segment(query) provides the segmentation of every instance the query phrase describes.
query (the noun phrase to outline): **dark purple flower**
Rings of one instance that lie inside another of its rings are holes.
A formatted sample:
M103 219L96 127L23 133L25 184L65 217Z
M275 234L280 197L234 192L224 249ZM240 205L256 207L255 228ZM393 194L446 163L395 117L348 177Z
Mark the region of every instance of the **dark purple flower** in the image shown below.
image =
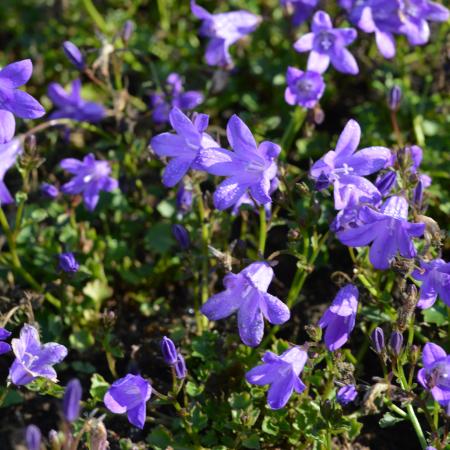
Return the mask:
M308 71L304 72L294 67L288 67L286 77L287 87L285 91L285 99L288 104L293 105L299 105L308 108L313 108L321 98L325 89L325 84L322 77L319 73L312 71Z
M65 391L63 399L63 410L64 416L68 422L72 422L79 418L80 410L80 404L82 396L82 388L80 383L78 379L72 379L67 385Z
M234 205L248 191L255 200L261 204L271 203L270 189L272 180L276 177L278 168L276 162L281 149L278 145L268 141L264 141L258 147L250 130L246 125L237 115L233 115L228 122L227 129L228 140L234 152L219 148L209 148L203 147L199 152L197 163L200 169L214 175L228 177L218 185L213 197L215 207L221 211Z
M293 13L292 21L294 26L297 26L303 23L309 19L317 6L320 0L281 0L281 5L289 10L292 9Z
M46 113L42 105L30 95L25 92L17 89L26 83L31 77L33 68L32 63L30 59L24 60L12 63L0 70L0 144L4 143L12 139L15 128L15 123L13 115L26 119L33 119L41 117Z
M324 339L326 346L330 351L334 351L342 347L347 341L351 332L354 328L358 305L358 299L359 293L357 287L351 284L347 284L339 290L331 305L325 312L318 324L322 329L326 328Z
M16 162L18 156L22 153L23 149L19 140L15 139L5 144L0 144L0 205L12 203L15 202L11 195L3 180L6 173Z
M215 66L231 66L233 62L229 51L229 47L236 42L256 29L260 22L260 17L249 12L242 10L224 13L212 14L196 4L195 0L191 0L191 11L195 16L203 21L199 32L200 36L210 38L205 55L205 59L208 65Z
M28 450L40 450L41 446L41 440L42 438L40 429L35 425L31 424L27 426L25 434L25 438L27 447Z
M11 332L10 332L4 328L0 327L0 355L4 354L10 351L11 347L8 343L4 342L7 338L8 339L11 334Z
M78 121L84 121L94 123L98 122L104 118L106 114L104 107L100 104L84 100L81 96L81 81L78 79L72 82L71 92L69 94L59 83L52 83L49 85L47 95L56 107L56 110L50 114L50 118L66 118Z
M150 398L152 391L150 383L138 375L127 374L125 377L117 380L113 383L104 396L104 403L107 409L113 413L118 414L127 413L129 422L138 428L143 429L146 417L146 403Z
M390 90L389 94L388 103L389 109L392 111L396 111L399 109L402 97L402 92L401 88L397 85L394 85Z
M69 41L65 41L63 44L63 49L65 54L68 59L78 70L83 71L85 67L85 63L84 56L76 45Z
M59 255L59 261L58 266L61 271L68 273L76 273L79 269L79 264L76 260L74 254L71 252L64 252Z
M305 52L310 51L307 67L308 70L317 72L321 74L325 72L331 62L334 68L341 72L356 75L359 71L358 66L354 56L345 48L356 39L357 33L355 29L351 28L333 28L331 20L328 14L323 11L319 11L314 14L312 22L312 32L303 35L294 45L294 49L299 52Z
M55 382L57 381L57 375L52 366L62 361L67 355L67 349L65 346L52 342L41 345L37 330L29 324L25 324L21 330L19 339L12 339L11 346L16 358L9 370L9 380L16 385L24 385L29 383L38 377L43 377Z
M205 131L208 125L209 117L204 114L197 114L193 122L178 108L173 108L170 113L170 121L177 134L167 133L162 133L152 138L150 145L157 155L161 157L172 157L165 169L162 180L164 185L170 188L178 183L190 168L195 170L199 168L196 159L201 148L209 148L218 147L218 145Z
M381 353L384 349L385 345L384 337L384 333L382 329L380 327L376 327L374 331L372 332L371 336L372 344L374 349L377 353Z
M172 233L179 245L180 245L181 249L186 250L190 247L190 239L189 234L187 230L183 225L179 224L174 224L172 227Z
M400 332L396 331L394 331L391 335L390 337L389 346L392 352L395 356L399 356L401 352L403 344L403 336Z
M219 320L227 317L236 312L238 313L238 324L240 336L245 345L256 346L261 342L264 331L264 316L271 324L281 324L290 319L290 309L278 298L266 292L274 276L273 269L266 262L254 262L238 274L230 273L224 277L225 291L212 296L201 308L202 313L207 316L209 320Z
M179 187L177 191L176 198L176 206L178 211L182 214L189 212L192 208L193 196L193 191L191 186L186 184L182 182Z
M274 410L283 408L287 403L294 391L300 393L304 391L306 387L299 376L303 369L307 359L307 352L296 346L289 349L280 355L267 351L262 358L263 364L255 367L246 373L246 379L250 384L263 385L270 384L267 400L269 407Z
M335 208L339 210L350 206L354 206L362 202L378 203L381 199L381 195L376 187L364 177L382 169L391 158L391 153L388 148L376 146L365 148L355 153L360 142L361 130L359 124L353 120L349 120L339 138L335 149L328 152L310 168L310 175L314 180L319 181L325 186L325 180L334 185L334 196Z
M82 193L86 208L90 211L94 210L99 200L100 191L110 192L118 188L118 184L117 180L110 177L111 169L109 162L96 160L94 155L91 153L84 157L82 161L72 158L68 158L61 161L60 166L61 168L74 175L73 179L62 186L61 191L66 194L74 195Z
M385 196L390 193L393 188L396 184L397 179L397 175L395 171L390 170L377 177L374 184L379 191L382 196Z
M338 403L342 405L346 405L352 402L356 399L357 395L357 392L356 388L353 384L349 384L344 386L340 388L336 395L336 399Z
M419 237L423 235L426 226L422 223L411 223L407 221L408 211L408 202L404 197L394 196L387 199L378 211L364 205L360 210L359 215L362 224L356 227L337 232L338 239L345 245L352 247L358 247L368 245L373 241L368 258L376 269L384 270L389 268L390 263L398 252L405 258L415 258L416 252L412 239L414 237Z
M59 191L57 187L51 184L47 183L42 183L40 189L43 194L47 197L53 199L54 199L59 195Z
M184 379L187 375L187 370L184 358L181 354L178 354L178 357L175 366L175 372L178 379Z
M176 73L172 73L167 77L166 84L166 88L164 93L156 93L151 95L150 98L151 106L153 109L152 117L154 122L159 124L169 122L169 115L172 107L176 107L182 111L189 111L195 108L203 102L204 98L202 93L197 91L183 91L183 83L181 77Z
M426 343L423 349L422 358L424 368L420 369L417 376L418 380L423 387L430 391L435 401L437 401L441 406L448 407L450 400L450 356L446 354L445 350L433 343Z
M161 342L161 349L163 356L165 362L169 365L174 365L177 363L178 355L175 345L171 339L164 336Z
M431 307L439 296L450 308L450 264L441 259L435 259L428 262L423 260L420 261L420 269L416 269L412 274L414 278L422 282L419 300L417 304L418 307L424 309Z

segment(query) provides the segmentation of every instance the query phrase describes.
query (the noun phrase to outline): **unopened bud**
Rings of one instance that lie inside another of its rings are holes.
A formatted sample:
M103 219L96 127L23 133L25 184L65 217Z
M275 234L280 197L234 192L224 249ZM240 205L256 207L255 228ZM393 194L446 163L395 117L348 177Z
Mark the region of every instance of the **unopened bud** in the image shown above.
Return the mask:
M312 325L305 325L305 330L308 335L311 339L312 341L317 342L321 341L322 337L322 331L321 327Z
M397 174L393 171L389 171L378 177L375 181L375 185L383 196L385 196L391 191L395 184L397 179Z
M72 422L76 420L79 416L80 410L80 404L82 396L82 388L80 383L78 379L72 379L67 385L64 395L63 400L63 410L64 416L68 422Z
M175 370L177 378L182 379L184 379L187 375L187 370L184 358L181 354L178 354L177 362L176 362L175 366Z
M374 350L379 354L384 350L385 344L384 338L384 334L383 330L379 327L375 328L371 335L371 339Z
M39 428L35 425L32 424L27 426L25 434L25 438L27 447L28 450L40 450L42 435L41 437L41 432Z
M390 337L389 346L393 355L397 357L399 356L402 350L403 342L403 336L400 332L394 331L391 335Z
M135 28L135 25L133 21L129 20L127 20L124 25L122 31L122 38L125 43L128 43Z
M420 210L422 206L423 196L423 184L422 180L419 179L419 180L414 190L414 199L413 197L414 204L418 210Z
M416 365L419 360L420 353L420 349L418 346L414 345L413 344L410 348L410 360L411 364Z
M71 42L66 40L63 44L63 49L66 56L69 60L78 70L82 71L85 67L85 63L84 58L81 52L77 46Z
M165 336L164 336L161 342L161 351L163 355L164 361L169 365L174 365L177 363L178 355L175 345L171 339Z
M190 246L190 241L189 234L185 227L183 225L179 224L174 224L172 227L172 233L175 238L180 246L183 250L187 250Z
M389 94L388 103L389 109L392 111L397 111L400 107L401 102L402 98L402 91L401 89L398 85L394 85L390 90Z

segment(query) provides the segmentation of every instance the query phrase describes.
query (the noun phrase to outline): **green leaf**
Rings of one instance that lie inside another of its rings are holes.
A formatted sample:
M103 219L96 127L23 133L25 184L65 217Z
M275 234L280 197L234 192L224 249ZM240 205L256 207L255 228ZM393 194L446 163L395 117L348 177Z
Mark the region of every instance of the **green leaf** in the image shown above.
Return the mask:
M147 438L147 443L152 445L155 450L159 450L159 449L163 450L169 447L171 442L171 438L169 434L165 428L160 426L154 428Z
M381 419L380 418L379 424L381 428L387 428L393 426L398 423L404 421L405 419L401 417L393 415L391 412L386 412Z
M243 447L251 449L259 449L260 447L259 438L257 434L252 434L247 438L242 441L242 443Z
M446 309L443 304L444 303L439 302L429 308L422 311L424 317L424 321L428 323L435 324L438 326L441 326L447 323L447 313Z
M202 385L197 385L194 383L190 381L186 383L186 391L189 396L194 397L195 397L201 394L204 390L204 386Z
M103 301L111 297L114 291L105 283L97 279L90 282L84 287L83 292L84 294L93 299L97 306L101 305Z
M91 386L89 392L93 400L99 402L103 401L104 396L110 385L101 375L96 373L92 375L91 380Z

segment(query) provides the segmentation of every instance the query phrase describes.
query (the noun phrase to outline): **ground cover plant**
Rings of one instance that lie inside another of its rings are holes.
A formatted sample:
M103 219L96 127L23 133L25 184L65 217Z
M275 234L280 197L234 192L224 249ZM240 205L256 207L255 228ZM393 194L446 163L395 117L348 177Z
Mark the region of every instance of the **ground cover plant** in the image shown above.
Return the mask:
M101 0L3 0L0 12L0 295L0 447L7 449L98 450L109 449L450 449L450 255L447 235L450 206L448 11L444 4L425 0L229 0Z

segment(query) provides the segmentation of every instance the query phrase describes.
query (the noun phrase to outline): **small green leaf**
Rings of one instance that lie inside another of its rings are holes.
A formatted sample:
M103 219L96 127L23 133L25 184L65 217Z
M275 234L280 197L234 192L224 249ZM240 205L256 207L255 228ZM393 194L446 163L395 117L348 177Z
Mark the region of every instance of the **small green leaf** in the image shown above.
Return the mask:
M394 415L390 412L386 412L381 419L380 418L379 424L381 428L387 428L393 426L398 423L404 420L404 418L397 416Z
M90 394L92 397L94 401L99 401L99 402L103 401L104 396L109 387L109 383L100 375L96 373L92 375L91 380Z

